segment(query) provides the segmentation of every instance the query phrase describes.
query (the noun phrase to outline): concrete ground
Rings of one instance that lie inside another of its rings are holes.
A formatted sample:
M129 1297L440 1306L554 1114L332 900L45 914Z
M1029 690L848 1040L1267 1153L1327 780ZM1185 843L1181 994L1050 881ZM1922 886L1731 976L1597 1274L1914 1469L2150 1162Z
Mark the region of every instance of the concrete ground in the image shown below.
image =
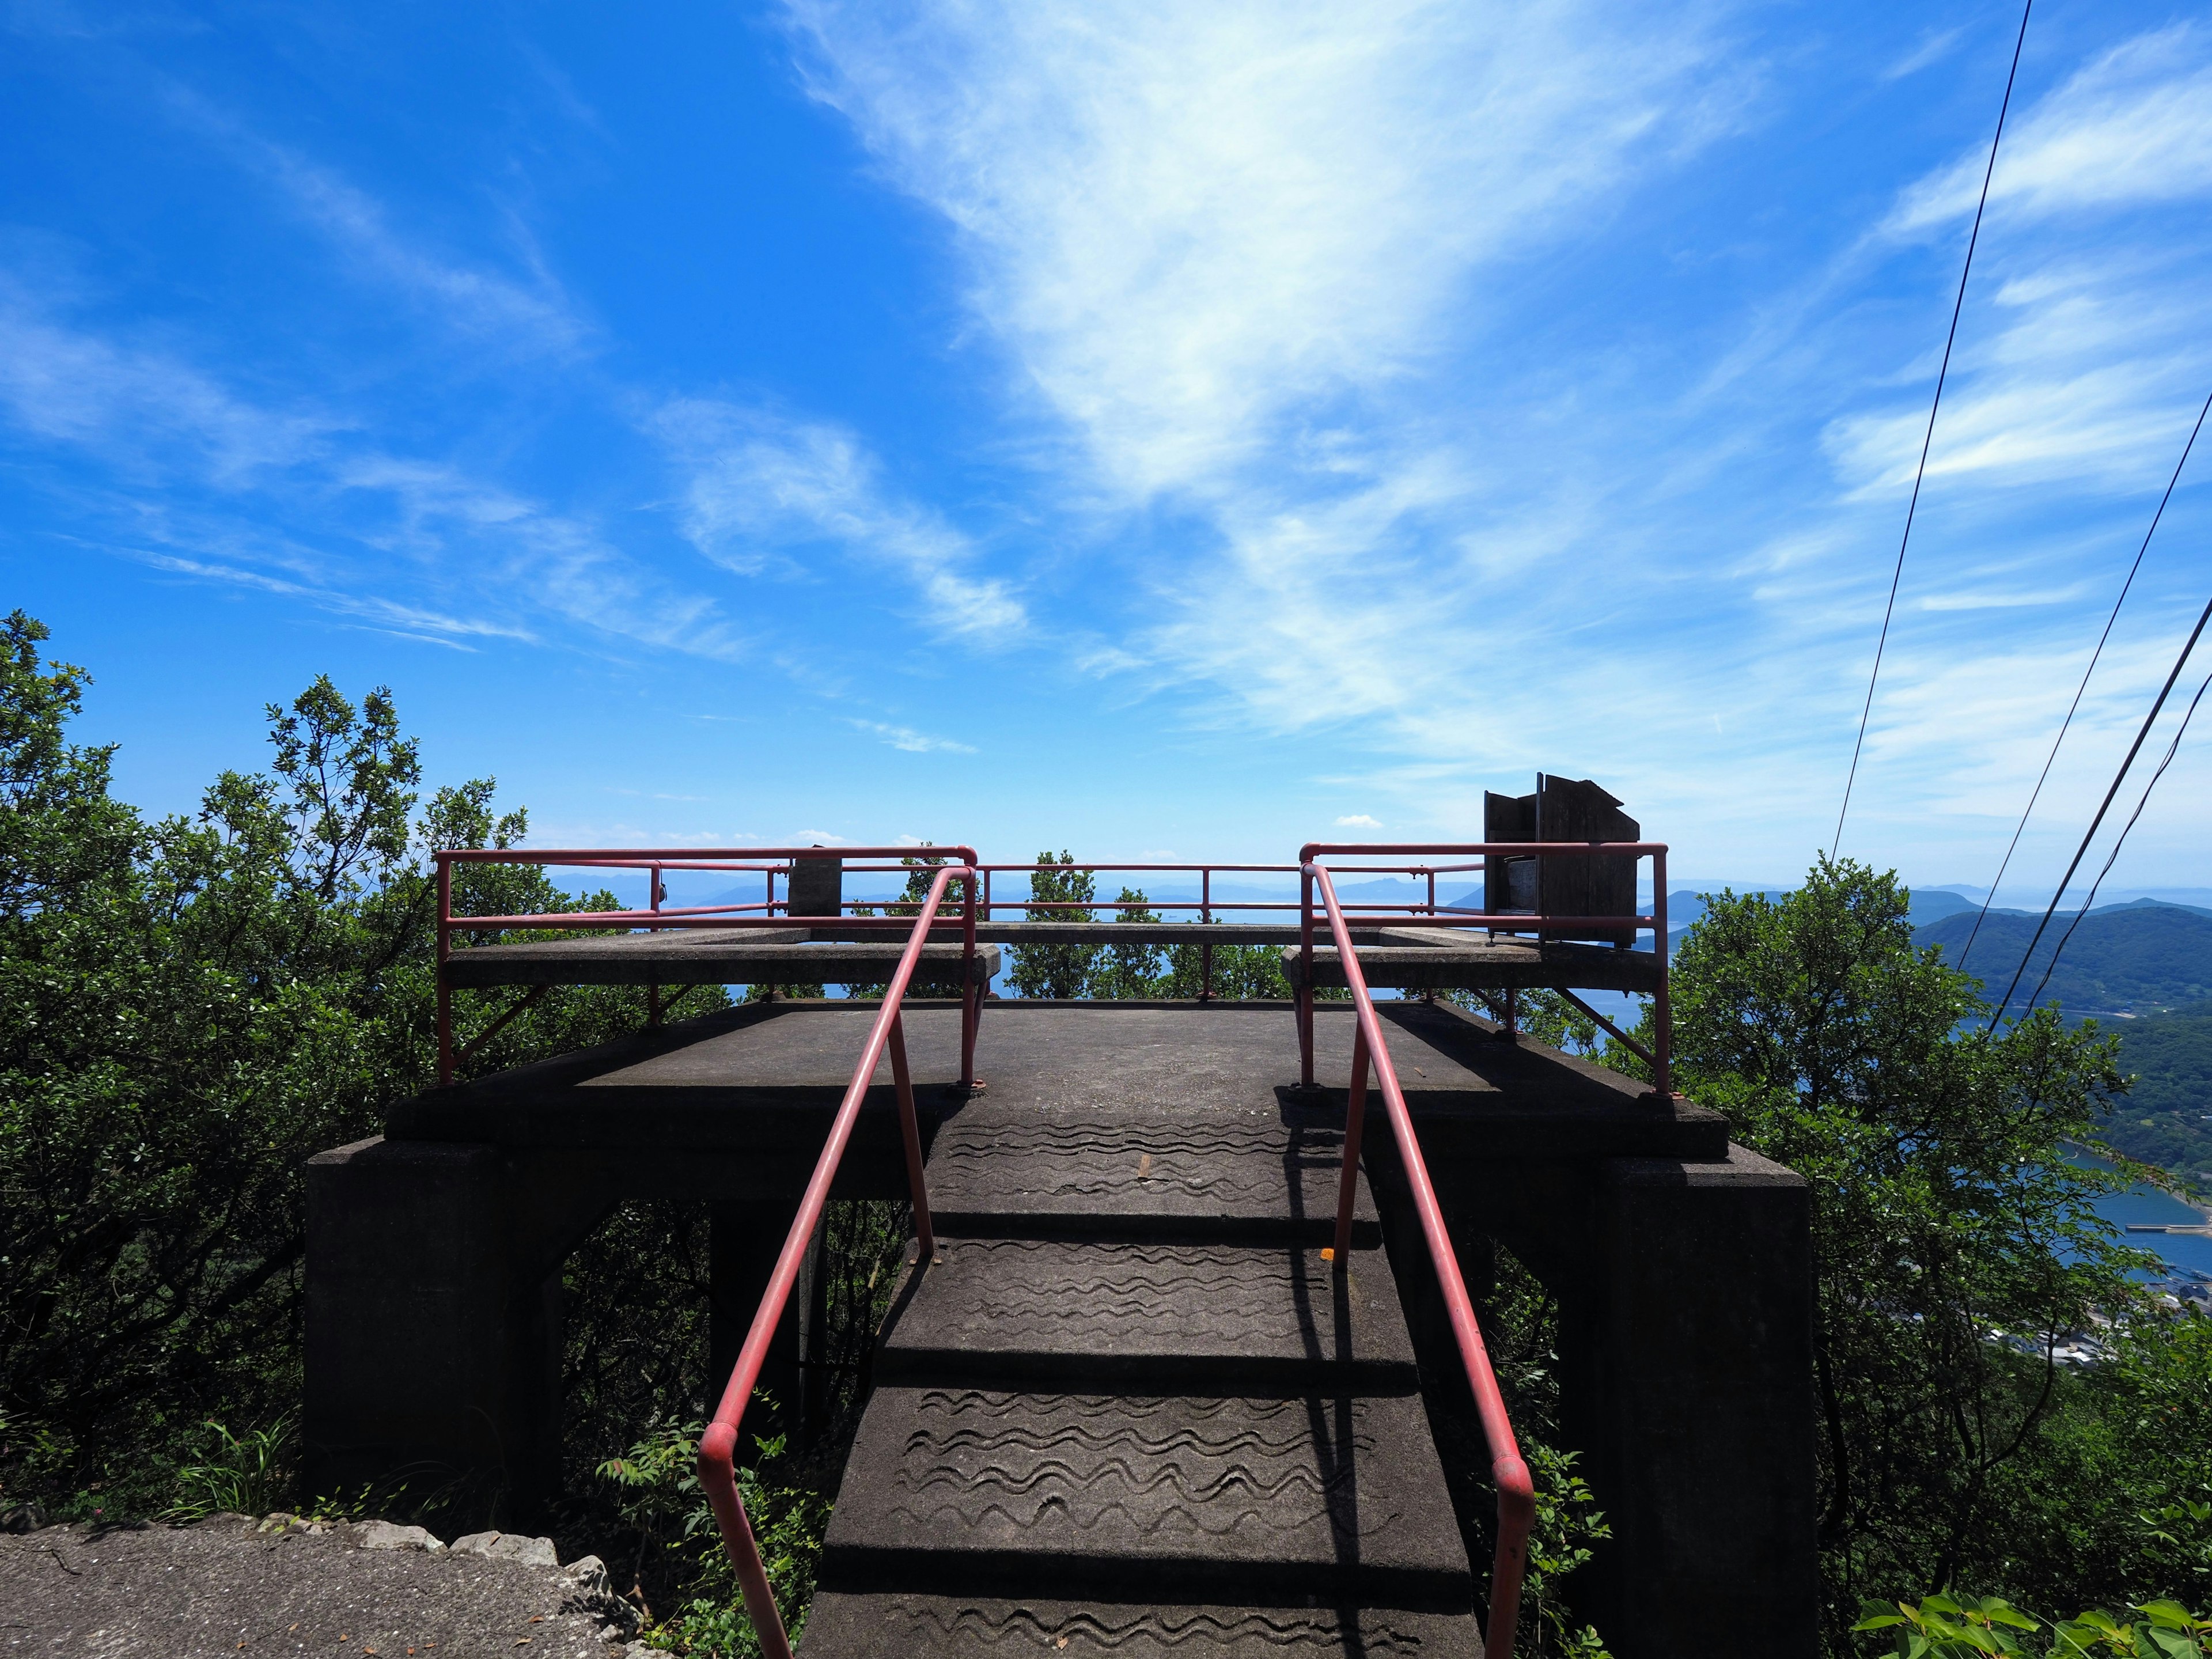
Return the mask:
M222 1515L187 1526L153 1525L97 1530L59 1526L0 1539L0 1657L232 1659L240 1655L375 1656L377 1659L614 1659L626 1650L620 1630L591 1609L604 1608L604 1576L583 1562L581 1573L521 1559L393 1545L403 1530L377 1523L260 1530L250 1517Z

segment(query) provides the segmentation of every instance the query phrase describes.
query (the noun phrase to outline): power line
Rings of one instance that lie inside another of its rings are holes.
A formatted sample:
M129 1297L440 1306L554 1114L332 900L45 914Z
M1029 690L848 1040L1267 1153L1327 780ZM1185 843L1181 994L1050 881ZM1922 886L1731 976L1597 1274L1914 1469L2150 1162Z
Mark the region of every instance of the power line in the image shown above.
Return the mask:
M2056 738L2051 751L1968 938L1959 954L1958 965L1963 967L2033 811L2117 618L2207 416L2212 410L2212 394L2209 394L2148 528Z
M1833 857L1838 848L1884 651L1936 419L1991 179L2033 3L2027 0L1978 202L1931 407L1875 659L1830 856Z
M2009 1004L2033 952L2103 819L2208 623L2212 623L2212 599L2205 606L2121 765L2042 918L2005 994L1993 1011L1988 1029L1993 1030Z
M2150 794L2173 760L2199 703L2212 686L2212 675L2209 675L2191 701L2170 744L2144 789L2137 805L2118 836L2072 922L2058 942L2038 985L2026 1006L2031 1009L2047 985L2067 943L2088 912L2104 878L2110 873L2128 836L2147 805Z

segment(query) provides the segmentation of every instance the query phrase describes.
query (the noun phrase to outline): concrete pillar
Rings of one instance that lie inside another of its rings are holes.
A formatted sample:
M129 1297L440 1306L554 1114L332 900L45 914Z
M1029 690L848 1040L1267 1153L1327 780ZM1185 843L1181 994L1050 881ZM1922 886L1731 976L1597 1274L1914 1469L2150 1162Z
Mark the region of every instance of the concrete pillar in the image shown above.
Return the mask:
M307 1163L306 1445L308 1484L316 1494L404 1486L416 1501L443 1491L466 1515L501 1526L527 1525L543 1515L558 1484L561 1341L558 1256L549 1265L533 1241L519 1241L507 1199L509 1184L501 1153L489 1146L368 1139L317 1155Z
M709 1267L710 1310L709 1413L718 1407L797 1212L797 1200L765 1200L715 1202L710 1208ZM740 1461L750 1458L753 1437L781 1430L799 1443L805 1391L800 1364L801 1324L812 1299L811 1273L803 1271L788 1299L756 1387L756 1404L750 1408L741 1434ZM760 1393L772 1396L777 1410L772 1414L759 1408ZM817 1252L810 1249L805 1261L811 1268Z
M1733 1145L1724 1163L1613 1158L1597 1169L1592 1285L1563 1310L1563 1425L1613 1528L1580 1597L1620 1659L1814 1659L1819 1651L1809 1196L1802 1177Z

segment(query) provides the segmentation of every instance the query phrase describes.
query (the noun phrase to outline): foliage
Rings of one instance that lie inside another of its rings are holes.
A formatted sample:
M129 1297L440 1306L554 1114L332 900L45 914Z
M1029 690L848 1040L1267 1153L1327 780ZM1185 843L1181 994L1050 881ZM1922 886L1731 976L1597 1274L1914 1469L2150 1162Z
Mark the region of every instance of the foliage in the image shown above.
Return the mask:
M1867 1602L1853 1631L1889 1632L1899 1659L1975 1659L1986 1655L2036 1655L2041 1659L2070 1659L2098 1654L2134 1656L2142 1659L2193 1659L2206 1653L2212 1618L2192 1614L2179 1603L2162 1599L2131 1606L2136 1620L2093 1608L2060 1624L2024 1612L2000 1597L1938 1594L1911 1602ZM2032 1647L2022 1638L2035 1638Z
M1184 1000L1199 998L1202 988L1215 999L1224 1000L1287 1000L1293 994L1282 968L1279 947L1267 945L1205 944L1203 933L1194 933L1189 942L1177 942L1167 947L1167 971L1152 995ZM1349 995L1340 989L1323 988L1317 994L1324 1000L1339 1000Z
M759 1638L743 1607L734 1575L696 1470L702 1424L659 1430L599 1468L599 1475L619 1488L623 1516L673 1559L666 1576L686 1586L676 1606L647 1628L644 1638L654 1647L700 1659L753 1659L763 1651ZM797 1643L812 1594L830 1506L819 1492L791 1476L785 1436L755 1438L755 1457L738 1469L739 1492L789 1638Z
M270 1425L237 1436L222 1423L210 1420L204 1426L216 1438L206 1461L185 1466L178 1471L179 1500L165 1513L171 1520L189 1521L222 1512L258 1516L275 1510L293 1488L297 1444L295 1419L288 1414Z
M1535 1514L1528 1540L1528 1568L1523 1587L1522 1617L1531 1633L1526 1650L1534 1659L1549 1653L1565 1659L1609 1659L1608 1650L1594 1626L1577 1620L1564 1592L1564 1580L1595 1557L1593 1547L1613 1535L1586 1480L1573 1471L1577 1455L1532 1438L1523 1449L1534 1482Z
M1166 966L1166 950L1153 944L1106 945L1095 960L1086 988L1091 997L1103 999L1139 999L1158 996ZM1162 919L1149 908L1146 893L1124 885L1119 891L1115 923L1158 926Z
M750 1650L726 1645L739 1626L735 1588L711 1544L712 1524L690 1476L692 1450L675 1451L674 1442L698 1433L666 1425L699 1420L717 1407L726 1379L708 1369L707 1206L660 1201L623 1206L569 1261L570 1330L565 1383L569 1455L567 1507L560 1529L575 1553L599 1553L642 1611L664 1614L666 1640L690 1642L692 1652ZM775 1470L763 1510L746 1487L746 1501L757 1527L767 1512L786 1519L793 1562L807 1562L806 1528L816 1547L865 1400L875 1338L896 1288L912 1224L904 1202L835 1200L828 1206L805 1301L811 1376L800 1399L783 1401L757 1392L744 1424ZM803 1618L807 1589L796 1580L779 1601L787 1620ZM752 1310L725 1310L741 1326ZM714 1650L708 1638L720 1629L726 1646ZM660 1425L638 1440L638 1425ZM609 1460L606 1447L631 1447Z
M511 844L526 828L521 811L495 815L489 779L438 790L417 813L420 757L381 689L356 704L320 678L289 706L270 708L271 772L219 775L195 814L149 821L109 793L111 750L69 742L87 675L41 659L45 627L18 611L0 626L0 1413L8 1424L0 1481L62 1513L147 1512L165 1504L194 1426L218 1412L229 1422L276 1425L297 1401L304 1218L301 1166L308 1154L374 1133L386 1109L432 1078L435 891L425 854L437 847ZM641 993L587 987L546 994L472 1059L472 1074L605 1039L642 1022ZM477 866L456 872L456 909L503 915L578 908L535 867ZM496 1018L504 994L464 993L455 998L456 1038L463 1043Z
M1580 1055L1595 1055L1600 1048L1600 1027L1554 990L1539 989L1519 994L1515 1009L1517 1030L1530 1039L1563 1052ZM1502 1019L1503 1007L1484 994L1453 988L1438 994L1446 1000L1489 1019Z
M1025 945L1017 950L1006 978L1018 994L1028 998L1075 999L1085 995L1102 946L1060 944ZM1030 878L1027 920L1043 922L1091 923L1097 918L1091 907L1096 901L1095 875L1090 869L1074 866L1071 854L1064 850L1056 859L1048 848L1038 853Z
M1574 1469L1578 1455L1560 1445L1558 1300L1510 1251L1494 1246L1486 1292L1477 1284L1481 1328L1521 1448L1534 1478L1536 1502L1522 1595L1522 1650L1534 1659L1606 1659L1607 1650L1595 1627L1577 1615L1571 1577L1595 1557L1595 1547L1612 1534L1588 1482ZM1458 1453L1462 1459L1473 1456L1478 1449L1471 1443Z
M1833 1616L1868 1595L1964 1576L2018 1583L2025 1571L2005 1529L1987 1523L1999 1494L2017 1495L2014 1474L2045 1454L2045 1430L2061 1389L2052 1346L2135 1298L2126 1272L2147 1258L2118 1247L2090 1206L2118 1178L2072 1165L2063 1147L2091 1135L2121 1083L2111 1042L2092 1024L2070 1031L2048 1010L1989 1036L1972 1023L1986 1008L1936 950L1914 950L1904 892L1893 877L1822 859L1801 890L1778 898L1718 895L1686 934L1675 960L1674 1047L1681 1088L1727 1114L1738 1139L1803 1174L1813 1189L1816 1306L1814 1389L1821 1431L1822 1543Z
M2119 1023L2120 1064L2132 1076L2128 1100L2103 1127L2101 1139L2126 1156L2190 1178L2198 1188L2212 1188L2212 1122L2206 1115L2212 1101L2212 1003L2199 1003L2169 1012Z

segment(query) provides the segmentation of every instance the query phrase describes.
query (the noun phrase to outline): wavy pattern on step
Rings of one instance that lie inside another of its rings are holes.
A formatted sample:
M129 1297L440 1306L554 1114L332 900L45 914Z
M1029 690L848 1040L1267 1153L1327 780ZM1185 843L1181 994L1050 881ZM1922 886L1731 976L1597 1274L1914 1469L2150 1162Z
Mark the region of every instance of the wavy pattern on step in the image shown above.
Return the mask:
M995 1648L1006 1644L1074 1656L1090 1651L1206 1649L1243 1651L1255 1644L1287 1654L1303 1650L1334 1656L1358 1653L1371 1656L1419 1654L1425 1645L1419 1636L1387 1623L1352 1625L1329 1613L1279 1614L1248 1613L1229 1618L1206 1611L1185 1613L1152 1611L1118 1617L1091 1608L1066 1618L1050 1619L1024 1606L1006 1610L963 1607L948 1614L939 1604L899 1602L896 1610L918 1628L930 1628L946 1646Z
M1102 1153L1137 1158L1150 1153L1154 1158L1244 1155L1279 1158L1286 1152L1319 1157L1334 1147L1340 1157L1341 1132L1285 1129L1280 1126L1192 1127L1107 1123L1031 1124L983 1128L972 1139L948 1128L932 1157L989 1158Z
M1280 1504L1201 1508L1178 1500L1139 1512L1116 1499L1080 1516L1062 1495L1054 1492L1026 1505L1011 1506L994 1498L966 1504L951 1498L933 1504L899 1504L889 1507L887 1516L927 1530L950 1518L969 1531L981 1528L994 1517L1018 1531L1058 1523L1089 1534L1117 1520L1136 1536L1150 1539L1163 1534L1226 1538L1247 1530L1277 1537L1327 1527L1334 1535L1372 1538L1389 1529L1400 1517L1396 1511L1362 1519L1356 1528L1346 1526L1325 1502L1296 1509Z
M1130 1295L1107 1301L1101 1286L1038 1289L1036 1299L1004 1292L991 1305L988 1336L991 1346L1002 1347L1035 1338L1042 1330L1071 1328L1110 1334L1102 1328L1127 1326L1147 1334L1181 1324L1196 1327L1216 1346L1261 1336L1310 1335L1320 1340L1317 1320L1300 1317L1293 1306L1273 1304L1239 1308L1212 1308L1182 1314L1178 1321L1163 1320L1158 1289L1132 1287ZM1079 1296L1087 1299L1083 1306L1064 1306L1057 1297ZM1220 1286L1206 1287L1218 1295Z
M1185 1449L1221 1458L1249 1452L1279 1458L1310 1453L1316 1438L1306 1425L1272 1435L1255 1426L1224 1432L1188 1426L1153 1436L1095 1428L1086 1424L1044 1425L1018 1425L994 1430L966 1427L948 1433L924 1429L911 1433L905 1442L904 1455L910 1459L924 1454L945 1458L961 1451L993 1451L1019 1449L1042 1452L1076 1446L1095 1450L1162 1455ZM1353 1453L1373 1450L1373 1437L1355 1431L1349 1443ZM1331 1442L1330 1449L1339 1455L1340 1443Z
M1232 1414L1247 1422L1293 1416L1301 1423L1315 1405L1334 1409L1337 1397L1324 1394L1290 1398L1239 1398L1198 1399L1180 1397L1030 1393L1000 1390L932 1388L921 1392L918 1409L956 1415L975 1412L1000 1419L1018 1414L1063 1420L1071 1413L1085 1418L1133 1420L1172 1412L1180 1418L1202 1419Z
M1206 1459L1193 1468L1172 1455L1142 1465L1127 1456L1109 1456L1081 1466L1062 1458L1042 1457L1018 1467L999 1462L936 1463L917 1471L901 1471L898 1485L916 1496L940 1486L963 1492L1030 1495L1049 1485L1084 1494L1108 1483L1139 1495L1169 1490L1190 1501L1212 1504L1235 1492L1276 1503L1290 1493L1326 1504L1329 1493L1345 1488L1354 1477L1350 1467L1326 1478L1309 1464L1295 1464L1267 1474L1242 1463L1214 1468L1210 1449L1200 1448Z
M1053 1239L962 1239L956 1247L964 1261L981 1256L1012 1258L1009 1271L1037 1271L1025 1263L1040 1257L1061 1265L1057 1271L1072 1273L1094 1263L1115 1267L1179 1267L1204 1270L1211 1283L1226 1273L1289 1276L1303 1260L1305 1270L1316 1282L1325 1282L1328 1271L1313 1250L1247 1251L1224 1246L1139 1243L1080 1243Z

